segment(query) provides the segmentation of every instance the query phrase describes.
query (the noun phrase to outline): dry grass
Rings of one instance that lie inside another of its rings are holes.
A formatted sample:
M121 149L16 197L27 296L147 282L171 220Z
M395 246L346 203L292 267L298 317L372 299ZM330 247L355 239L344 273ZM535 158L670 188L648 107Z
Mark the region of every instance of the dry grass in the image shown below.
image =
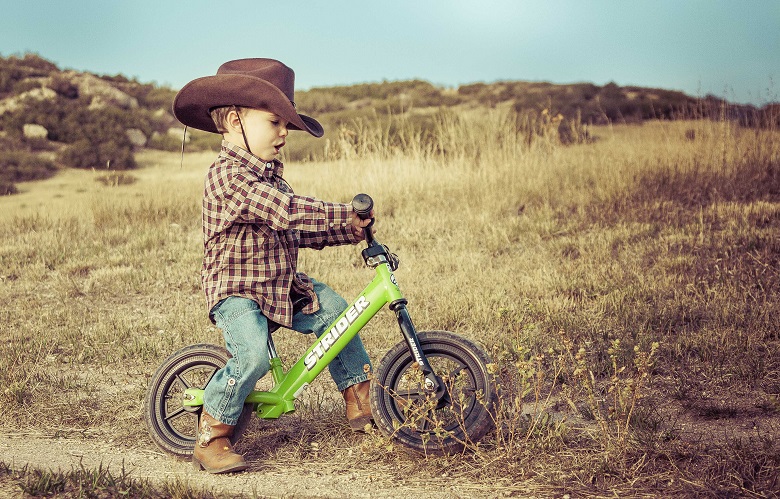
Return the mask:
M242 444L251 459L281 467L291 459L367 467L408 482L431 476L509 493L548 495L570 493L581 496L731 495L774 496L780 485L780 343L776 322L780 306L780 137L777 130L748 130L726 122L652 122L640 127L619 126L591 129L592 143L562 147L548 119L531 135L512 132L516 118L499 109L487 114L441 118L436 144L382 130L362 129L363 143L347 131L332 140L332 162L288 164L285 175L296 191L346 203L358 191L371 193L379 210L379 238L402 257L397 275L418 329L451 329L483 343L492 353L503 396L497 431L465 455L418 460L377 435L357 439L342 425L338 395L325 378L310 388L297 416L255 426ZM176 154L143 153L133 184L102 183L89 171L67 171L45 182L20 185L20 195L0 198L0 320L4 331L0 354L0 400L16 426L56 434L82 434L115 439L118 445L137 445L136 431L146 382L159 360L181 345L205 341L221 343L220 333L206 320L198 279L200 256L199 195L211 154L188 154L181 168ZM355 247L303 253L300 267L352 298L370 278ZM368 326L362 336L374 360L400 339L389 311ZM300 354L310 338L278 333L277 346L287 361Z

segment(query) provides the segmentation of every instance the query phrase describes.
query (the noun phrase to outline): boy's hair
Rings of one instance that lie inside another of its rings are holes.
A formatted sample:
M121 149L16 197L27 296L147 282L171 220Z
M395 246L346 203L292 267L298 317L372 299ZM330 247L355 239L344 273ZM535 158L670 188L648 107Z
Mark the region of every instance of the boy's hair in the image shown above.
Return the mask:
M245 114L244 110L250 108L236 105L231 105L229 106L221 106L213 108L210 111L211 118L214 122L218 132L222 134L226 133L228 129L227 117L230 111L235 110L239 115L239 117ZM266 110L270 109L269 105L264 101L253 107L251 109L257 109Z
M228 130L227 123L227 119L228 113L232 110L236 110L236 112L241 113L241 109L237 106L232 105L228 106L224 106L216 107L210 110L210 114L212 119L213 120L218 132L222 134L226 133Z

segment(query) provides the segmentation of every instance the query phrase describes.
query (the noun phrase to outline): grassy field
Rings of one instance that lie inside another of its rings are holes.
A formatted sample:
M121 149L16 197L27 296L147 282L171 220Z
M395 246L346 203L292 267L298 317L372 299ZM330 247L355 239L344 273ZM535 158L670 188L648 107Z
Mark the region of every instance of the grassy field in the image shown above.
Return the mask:
M588 143L560 146L552 117L533 134L517 134L508 113L495 112L440 119L435 144L376 130L345 131L331 139L333 161L287 165L285 176L297 192L346 203L357 192L370 192L377 204L379 238L402 258L398 276L418 329L449 329L481 342L492 353L502 394L497 431L464 455L417 460L375 435L360 439L349 434L340 420L339 396L325 379L311 389L294 417L268 424L284 443L270 456L245 448L250 459L303 460L371 467L406 479L434 474L521 494L595 496L776 496L780 486L780 278L780 132L741 128L728 121L666 122L591 128ZM214 153L175 154L146 152L137 157L141 169L105 178L105 172L66 170L49 180L19 185L20 194L0 198L0 329L0 397L6 426L47 435L85 435L125 446L154 445L138 433L145 386L158 363L175 349L194 342L222 343L221 334L206 318L199 280L201 252L200 205L202 179ZM300 268L351 298L371 279L355 247L302 253ZM361 333L375 362L400 338L390 311ZM286 361L298 356L311 339L291 333L277 335L277 346ZM258 424L248 435L261 439L265 426ZM307 415L335 415L314 424ZM315 453L301 431L318 441Z

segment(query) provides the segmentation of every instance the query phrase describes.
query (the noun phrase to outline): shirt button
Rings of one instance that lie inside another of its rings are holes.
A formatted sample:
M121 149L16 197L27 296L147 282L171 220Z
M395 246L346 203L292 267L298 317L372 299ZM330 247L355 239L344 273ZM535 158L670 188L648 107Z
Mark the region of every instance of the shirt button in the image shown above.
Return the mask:
M236 382L234 378L230 378L227 384L230 386L234 386Z
M274 165L270 162L267 162L269 163L265 163L267 164L265 165L267 169L271 169L273 166Z
M329 225L330 227L334 227L334 223L332 221Z

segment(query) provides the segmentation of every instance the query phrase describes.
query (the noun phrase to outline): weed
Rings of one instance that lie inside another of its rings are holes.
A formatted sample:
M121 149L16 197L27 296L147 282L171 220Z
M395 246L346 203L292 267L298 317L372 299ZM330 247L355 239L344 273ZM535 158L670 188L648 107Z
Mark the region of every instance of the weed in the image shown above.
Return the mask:
M5 462L0 462L0 483L6 478L25 494L30 496L81 497L112 497L123 496L149 498L188 498L211 499L219 496L209 490L198 490L179 480L168 481L160 484L153 484L147 479L133 479L123 465L119 473L101 465L94 469L87 469L83 465L68 471L61 471L24 467L15 470Z
M130 185L136 182L137 178L130 174L123 172L113 172L105 174L95 177L96 181L101 183L104 185L114 187L124 185Z

